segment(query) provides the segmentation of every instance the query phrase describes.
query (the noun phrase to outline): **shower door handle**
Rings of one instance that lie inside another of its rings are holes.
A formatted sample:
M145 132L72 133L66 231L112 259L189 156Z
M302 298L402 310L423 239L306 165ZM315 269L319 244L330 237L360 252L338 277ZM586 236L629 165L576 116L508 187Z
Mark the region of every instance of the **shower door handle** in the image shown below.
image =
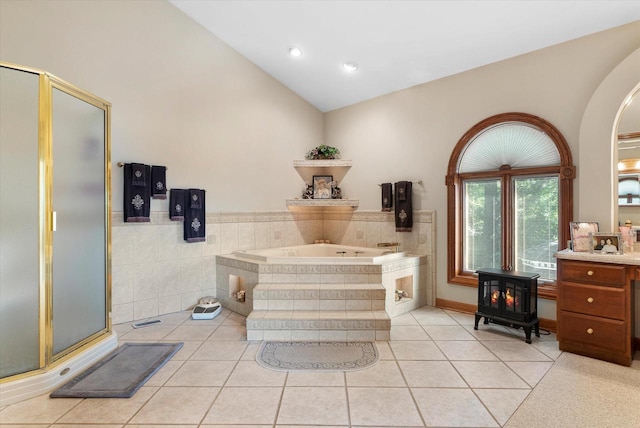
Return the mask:
M56 211L52 211L52 219L51 217L52 223L52 231L55 232L57 227L57 215Z

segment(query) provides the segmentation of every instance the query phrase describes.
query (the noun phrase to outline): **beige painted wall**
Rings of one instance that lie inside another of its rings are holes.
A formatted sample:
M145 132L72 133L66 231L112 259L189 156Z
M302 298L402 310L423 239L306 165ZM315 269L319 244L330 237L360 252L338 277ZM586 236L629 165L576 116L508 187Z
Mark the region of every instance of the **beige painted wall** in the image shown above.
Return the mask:
M120 161L168 166L168 187L194 187L207 189L207 212L284 210L285 199L302 193L303 184L292 165L292 158L302 158L305 152L323 141L323 116L320 112L165 1L114 0L70 1L31 1L1 0L0 5L0 60L45 70L112 103L113 209L122 211L122 170L114 166ZM153 200L151 211L167 211L167 202Z
M379 183L404 179L423 180L424 186L414 186L414 208L437 211L436 246L438 297L473 304L475 300L475 290L446 283L446 192L444 176L451 149L466 130L487 116L511 110L535 114L549 120L563 133L571 147L578 170L576 197L583 192L581 162L590 156L590 147L583 147L580 132L585 107L604 78L640 44L640 22L635 23L483 67L341 109L324 115L164 1L131 0L127 1L40 1L0 0L0 60L44 69L113 103L112 129L113 211L122 210L122 176L115 162L134 161L168 166L168 187L198 187L207 189L207 212L241 213L282 211L285 199L300 195L303 182L292 166L292 159L301 159L306 151L323 142L340 147L344 158L354 162L342 185L344 195L360 200L360 210L379 210ZM539 311L544 318L555 318L555 305L544 300ZM588 203L576 198L576 217L580 217ZM153 201L151 211L166 212L166 202ZM604 171L603 181L611 174Z
M424 188L416 187L415 208L434 210L438 213L437 226L437 294L439 298L475 304L476 289L448 284L446 277L446 188L444 180L451 151L461 136L478 121L497 113L517 111L538 115L554 124L566 138L571 148L579 177L584 174L578 161L590 157L589 148L583 154L580 137L580 126L586 106L603 78L640 45L640 21L628 25L472 70L453 76L394 93L325 114L325 142L340 148L346 158L355 160L343 187L349 195L357 195L362 209L379 208L380 191L378 183L405 179L424 182ZM541 317L555 319L555 303L543 300L540 305ZM607 168L590 170L589 174L597 175L605 183L611 179ZM584 193L579 178L575 183L575 196ZM580 217L580 200L576 198L576 217ZM599 199L593 196L582 205Z

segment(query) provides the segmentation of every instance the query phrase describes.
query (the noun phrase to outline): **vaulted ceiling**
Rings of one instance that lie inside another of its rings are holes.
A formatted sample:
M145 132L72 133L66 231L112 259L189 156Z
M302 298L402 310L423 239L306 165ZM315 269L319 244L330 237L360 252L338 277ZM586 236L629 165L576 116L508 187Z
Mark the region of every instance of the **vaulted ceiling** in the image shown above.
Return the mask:
M322 111L329 111L382 95L601 31L640 19L640 0L538 1L521 0L391 1L352 1L314 0L259 1L169 0L178 8L251 61ZM348 62L357 63L358 69L350 73L342 65ZM289 54L290 47L298 47L303 53L295 58Z

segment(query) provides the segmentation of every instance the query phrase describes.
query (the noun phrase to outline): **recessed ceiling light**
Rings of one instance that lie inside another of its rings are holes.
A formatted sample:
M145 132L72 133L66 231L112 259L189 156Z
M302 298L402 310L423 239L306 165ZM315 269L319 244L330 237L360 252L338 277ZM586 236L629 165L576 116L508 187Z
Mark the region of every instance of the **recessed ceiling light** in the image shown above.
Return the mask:
M300 48L296 47L290 47L289 50L289 54L294 57L299 57L302 55L302 51Z
M343 64L344 69L349 72L355 72L359 67L357 63L355 62L347 62Z

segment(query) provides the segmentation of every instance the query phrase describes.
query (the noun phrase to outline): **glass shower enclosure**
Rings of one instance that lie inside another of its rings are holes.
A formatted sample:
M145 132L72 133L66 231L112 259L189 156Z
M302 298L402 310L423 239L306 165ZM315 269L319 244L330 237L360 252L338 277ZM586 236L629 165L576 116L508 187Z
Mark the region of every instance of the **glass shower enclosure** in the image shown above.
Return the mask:
M109 313L111 285L110 254L110 104L46 72L12 64L0 63L0 381L5 382L39 373L79 353L112 332Z

